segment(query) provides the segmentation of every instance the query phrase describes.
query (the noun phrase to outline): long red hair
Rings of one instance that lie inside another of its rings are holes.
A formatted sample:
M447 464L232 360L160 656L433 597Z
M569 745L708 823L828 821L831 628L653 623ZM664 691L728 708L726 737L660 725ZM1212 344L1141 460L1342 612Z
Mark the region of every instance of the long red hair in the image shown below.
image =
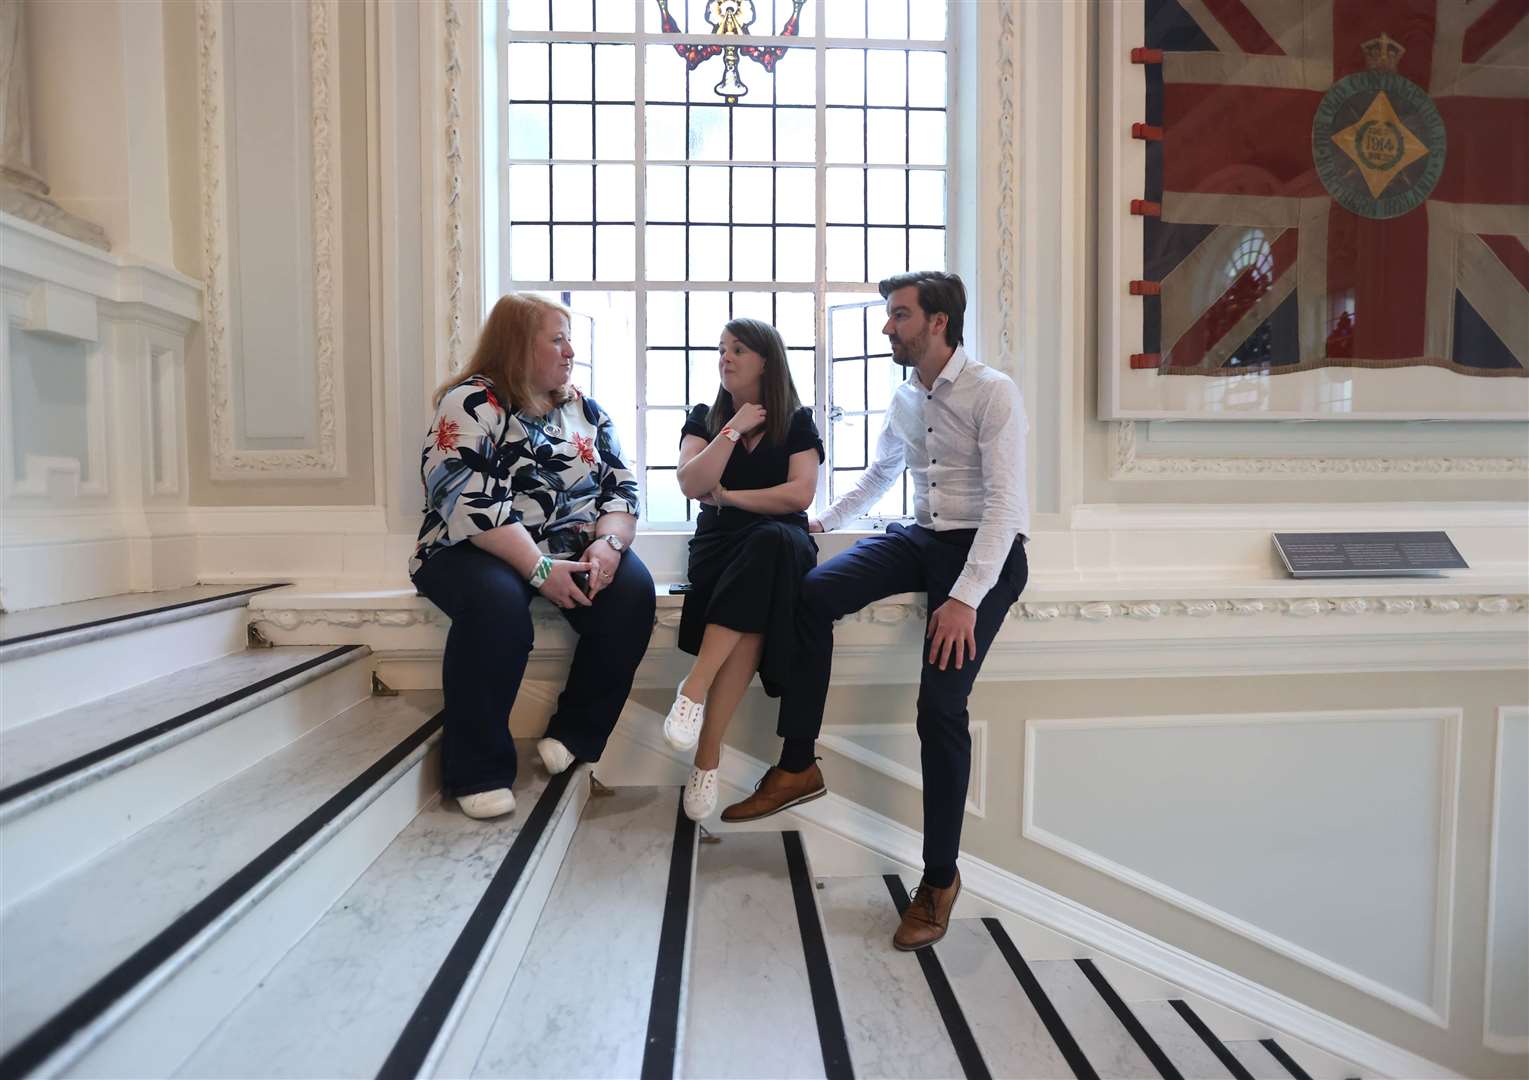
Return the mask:
M447 392L474 375L490 379L508 411L519 411L536 401L539 396L530 381L531 359L535 340L542 331L542 322L547 312L555 312L571 322L571 315L567 308L553 301L528 293L510 293L499 298L482 327L474 353L464 369L445 380L435 391L432 404L437 408ZM552 404L560 405L573 397L571 386L554 393Z

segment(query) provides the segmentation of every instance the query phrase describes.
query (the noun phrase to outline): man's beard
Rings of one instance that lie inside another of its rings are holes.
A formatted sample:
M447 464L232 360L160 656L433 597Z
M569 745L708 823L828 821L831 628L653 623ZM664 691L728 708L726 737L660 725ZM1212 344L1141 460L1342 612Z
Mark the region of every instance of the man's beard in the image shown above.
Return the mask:
M896 344L892 346L892 357L895 363L905 368L916 366L927 350L928 336L927 332L911 340L904 340L899 342L902 348L901 355Z

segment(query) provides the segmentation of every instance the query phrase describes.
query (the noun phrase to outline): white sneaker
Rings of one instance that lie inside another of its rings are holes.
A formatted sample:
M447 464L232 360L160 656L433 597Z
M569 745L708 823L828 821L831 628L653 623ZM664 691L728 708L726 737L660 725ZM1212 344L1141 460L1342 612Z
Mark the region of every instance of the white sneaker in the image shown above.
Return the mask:
M694 821L700 821L710 816L716 808L718 793L717 769L703 770L693 767L684 791L683 804L687 817Z
M679 751L692 750L697 744L704 720L704 704L692 701L682 694L677 693L676 699L663 723L663 733L668 745Z
M512 812L515 807L515 799L511 790L506 787L468 795L458 796L457 800L460 808L465 815L477 819L486 819L501 816Z
M574 755L558 740L551 738L543 738L537 744L537 750L541 760L549 775L555 776L566 770L575 760Z

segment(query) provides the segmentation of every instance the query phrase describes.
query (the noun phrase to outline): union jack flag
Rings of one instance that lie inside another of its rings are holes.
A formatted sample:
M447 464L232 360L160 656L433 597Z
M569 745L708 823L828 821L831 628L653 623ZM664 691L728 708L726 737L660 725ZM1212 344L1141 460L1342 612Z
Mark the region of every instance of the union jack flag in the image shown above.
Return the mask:
M1132 209L1144 217L1144 271L1131 290L1144 295L1143 349L1128 365L1165 374L1219 375L1250 369L1279 373L1334 366L1381 368L1428 365L1472 376L1526 376L1529 347L1529 0L1146 0L1145 48L1132 52L1145 74L1146 117L1133 133L1147 141L1144 196Z

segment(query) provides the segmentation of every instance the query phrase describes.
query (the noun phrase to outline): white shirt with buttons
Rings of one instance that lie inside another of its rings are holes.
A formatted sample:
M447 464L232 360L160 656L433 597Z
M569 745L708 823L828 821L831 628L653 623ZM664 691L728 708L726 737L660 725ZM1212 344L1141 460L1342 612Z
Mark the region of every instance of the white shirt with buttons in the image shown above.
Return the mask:
M873 460L855 488L838 500L819 519L827 532L863 515L900 476L905 466L911 471L914 487L914 508L916 523L936 531L977 529L964 569L949 594L975 609L998 579L1016 537L1028 537L1029 515L1026 473L1027 419L1019 387L1006 375L972 359L958 346L930 388L924 386L915 368L893 394Z

